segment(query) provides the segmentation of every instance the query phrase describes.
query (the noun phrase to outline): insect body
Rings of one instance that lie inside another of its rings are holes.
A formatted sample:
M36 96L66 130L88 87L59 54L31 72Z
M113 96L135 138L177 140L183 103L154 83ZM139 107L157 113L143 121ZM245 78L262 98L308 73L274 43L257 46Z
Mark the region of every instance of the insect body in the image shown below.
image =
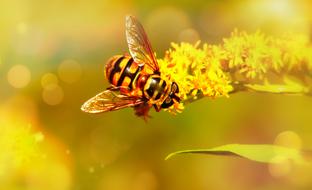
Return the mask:
M129 49L131 56L127 55L121 55L112 57L107 63L105 67L105 74L107 79L112 85L103 92L100 93L83 104L81 109L86 112L93 113L98 113L116 110L127 107L134 107L137 115L142 116L146 118L149 110L153 105L157 112L163 108L167 108L180 101L180 99L177 94L179 92L178 85L174 82L168 82L162 78L157 61L151 47L150 43L142 26L133 16L126 16L126 35Z

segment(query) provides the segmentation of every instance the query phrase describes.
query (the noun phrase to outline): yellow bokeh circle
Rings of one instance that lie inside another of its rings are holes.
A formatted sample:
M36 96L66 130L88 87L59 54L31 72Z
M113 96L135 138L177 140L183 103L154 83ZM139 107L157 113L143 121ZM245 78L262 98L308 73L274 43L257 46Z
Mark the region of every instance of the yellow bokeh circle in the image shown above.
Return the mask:
M284 131L277 135L277 137L275 139L274 144L291 148L300 149L301 147L302 142L301 139L298 134L292 131Z
M81 76L82 72L82 70L80 64L76 61L72 59L67 59L62 62L61 63L58 68L58 74L61 80L65 82L66 83L71 84L79 80Z
M53 87L53 86L58 84L58 79L56 75L51 73L47 73L43 75L41 79L41 84L43 88L48 88Z
M26 87L29 83L31 79L31 73L29 69L26 66L20 64L13 66L8 72L7 77L7 81L8 79L9 84L15 88L21 88Z
M57 105L61 103L63 101L64 95L63 89L58 85L54 84L52 84L43 89L42 97L45 103L47 103L49 105Z

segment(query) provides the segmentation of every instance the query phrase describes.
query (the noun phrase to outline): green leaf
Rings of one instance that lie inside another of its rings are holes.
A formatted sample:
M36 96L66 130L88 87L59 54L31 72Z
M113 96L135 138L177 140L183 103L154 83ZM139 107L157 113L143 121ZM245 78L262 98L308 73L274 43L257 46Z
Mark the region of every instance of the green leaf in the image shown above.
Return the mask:
M235 156L245 158L254 161L266 163L280 163L286 160L291 160L295 163L302 164L308 162L305 160L303 152L299 150L280 146L263 144L264 145L255 145L231 144L226 145L208 149L203 149L187 150L179 151L169 154L165 159L167 160L177 155L182 154L205 154L214 155Z

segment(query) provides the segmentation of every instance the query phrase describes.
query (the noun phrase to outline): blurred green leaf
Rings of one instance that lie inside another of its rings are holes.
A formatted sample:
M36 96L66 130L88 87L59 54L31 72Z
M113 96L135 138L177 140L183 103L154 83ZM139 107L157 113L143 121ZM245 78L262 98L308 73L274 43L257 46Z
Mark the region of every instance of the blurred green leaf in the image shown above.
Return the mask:
M266 163L280 163L286 160L290 160L295 163L302 164L307 162L302 151L296 149L279 146L273 145L268 145L264 144L262 145L258 145L252 144L254 145L233 144L225 145L209 149L201 149L187 150L179 151L169 154L165 159L167 160L177 155L182 154L203 154L216 155L231 156L235 156L245 158L254 161Z

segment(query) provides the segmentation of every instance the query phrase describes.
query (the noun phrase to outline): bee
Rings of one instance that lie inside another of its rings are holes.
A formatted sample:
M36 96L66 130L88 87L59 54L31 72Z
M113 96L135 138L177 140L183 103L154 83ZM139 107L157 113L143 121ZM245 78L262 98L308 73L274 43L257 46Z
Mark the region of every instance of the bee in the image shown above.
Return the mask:
M82 105L81 110L90 113L99 113L117 110L129 107L133 107L137 116L142 116L145 120L148 116L148 112L151 107L154 107L157 112L164 108L168 108L181 101L178 95L179 89L177 83L173 82L169 82L162 78L158 64L150 43L143 27L137 19L133 16L126 16L126 37L130 55L117 55L109 59L105 66L105 73L106 79L110 82L111 86L104 91L91 98Z

